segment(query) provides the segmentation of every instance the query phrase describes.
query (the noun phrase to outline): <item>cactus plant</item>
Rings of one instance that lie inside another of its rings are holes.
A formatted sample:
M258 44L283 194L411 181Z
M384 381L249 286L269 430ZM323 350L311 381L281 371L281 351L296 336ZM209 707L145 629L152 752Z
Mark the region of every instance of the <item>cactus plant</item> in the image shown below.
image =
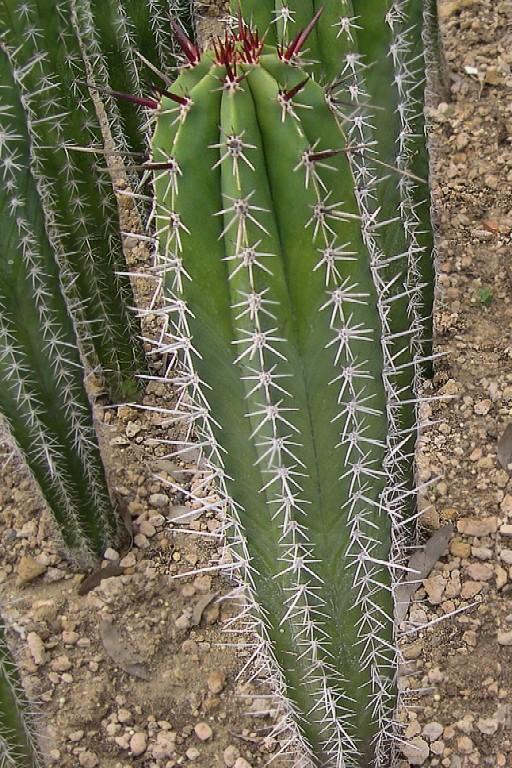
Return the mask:
M17 82L25 115L20 116L30 132L32 169L38 182L46 219L51 223L60 253L60 264L83 355L89 368L99 365L114 401L124 401L135 396L138 388L135 372L144 372L144 353L137 322L130 309L134 303L123 255L117 205L103 158L91 153L78 152L71 148L90 143L103 147L103 138L89 90L83 81L86 77L78 38L74 31L72 3L66 2L27 2L20 6L16 0L0 0L0 38L8 53Z
M79 356L77 338L64 296L55 255L60 255L61 243L52 223L45 219L45 208L42 201L49 194L40 180L38 185L31 171L32 144L30 138L27 113L19 78L23 73L15 69L6 50L0 46L0 75L2 102L0 113L0 173L2 180L0 191L0 219L2 223L2 256L0 260L0 413L4 416L13 438L43 493L68 549L78 552L83 549L98 557L116 538L116 517L111 504L93 425L91 408L84 385L84 373Z
M21 685L16 665L5 638L5 628L0 617L0 767L5 768L43 768L44 763L38 746L35 726L33 709L29 703Z
M388 276L393 257L402 259L399 278L409 279L403 260L405 230L396 208L391 222L380 221L374 198L380 190L363 160L369 157L366 134L355 144L353 124L342 126L335 99L298 66L298 54L318 15L285 46L265 48L257 33L241 22L238 31L204 54L193 44L183 44L189 63L160 102L152 144L157 242L170 315L165 350L175 350L182 393L174 413L196 427L211 470L228 504L234 568L252 605L251 618L295 734L291 742L300 745L296 765L330 766L388 766L395 744L396 659L392 593L401 567L401 541L409 488L404 444L412 431L397 420L395 410L405 399L397 384L406 369L407 403L414 410L414 374L409 294ZM376 228L386 243L386 259L376 247ZM367 199L361 182L365 177L371 182ZM399 175L390 186L401 188Z

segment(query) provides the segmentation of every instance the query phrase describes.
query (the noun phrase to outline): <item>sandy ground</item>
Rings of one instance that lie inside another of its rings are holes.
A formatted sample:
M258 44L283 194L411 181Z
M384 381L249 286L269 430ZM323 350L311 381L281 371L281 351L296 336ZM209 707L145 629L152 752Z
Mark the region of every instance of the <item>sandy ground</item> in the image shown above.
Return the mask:
M512 272L511 265L512 199L512 99L512 6L508 0L441 0L441 9L452 99L431 109L435 204L440 223L439 243L440 293L436 314L436 351L442 353L429 394L454 396L431 406L431 418L438 422L424 437L419 460L421 481L430 483L424 522L427 531L451 521L456 531L448 551L417 593L405 626L410 632L399 684L419 691L409 697L410 709L400 714L409 743L401 766L512 766L512 481L498 459L499 441L512 417ZM41 702L48 764L66 768L173 768L178 765L253 767L263 765L279 746L268 735L272 722L272 700L252 697L255 690L236 677L250 655L222 630L235 608L219 599L228 588L209 572L179 579L174 577L213 564L220 555L219 520L213 513L192 516L191 527L203 536L191 536L176 518L189 506L181 489L197 489L202 477L191 453L185 462L168 457L159 440L169 434L164 416L124 407L99 411L101 429L116 493L133 522L135 538L130 551L108 553L108 565L122 556L116 573L82 595L78 591L85 574L63 558L53 536L51 523L22 468L13 460L0 473L0 598L28 690ZM144 404L171 404L173 395L160 384L149 383ZM131 267L144 265L144 249L132 241L128 254ZM425 630L421 626L464 606L466 610ZM156 314L143 319L149 335L159 326ZM156 373L163 361L154 359Z

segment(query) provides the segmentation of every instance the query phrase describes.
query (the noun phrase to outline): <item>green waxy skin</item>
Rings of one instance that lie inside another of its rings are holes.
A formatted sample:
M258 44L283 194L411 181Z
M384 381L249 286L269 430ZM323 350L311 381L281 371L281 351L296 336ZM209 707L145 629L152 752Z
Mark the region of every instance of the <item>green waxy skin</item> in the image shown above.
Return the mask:
M0 764L4 768L43 768L44 763L39 751L36 740L33 713L22 688L17 668L5 639L5 633L3 624L0 618Z
M190 97L185 108L163 97L152 143L153 163L169 163L169 169L155 172L156 222L167 300L176 307L174 334L182 339L184 365L196 373L211 419L211 430L221 453L225 486L235 505L233 512L240 537L234 548L248 558L245 576L255 602L260 631L274 659L274 672L295 714L295 722L313 766L337 766L343 754L348 766L383 765L390 746L380 736L395 707L392 601L390 591L391 520L381 502L386 490L387 400L383 377L382 330L370 258L362 239L360 218L345 138L318 85L310 79L283 108L283 96L306 78L304 72L266 52L258 64L239 64L240 83L230 88L225 82L226 70L207 53L199 66L184 71L173 86L172 92ZM236 201L248 203L247 215L234 216ZM312 151L316 157L308 169L303 162ZM338 257L327 264L334 248Z
M33 147L32 166L37 179L44 187L41 197L47 222L52 223L53 239L83 355L88 369L99 368L111 397L116 402L124 402L137 397L140 388L134 374L145 372L145 358L138 324L131 309L134 301L123 253L117 204L103 156L67 149L92 144L102 148L103 138L88 87L79 44L73 24L73 3L61 0L28 0L21 14L17 0L0 0L0 38L10 53L12 66L16 70ZM37 36L31 35L31 30L38 30Z
M106 547L116 542L116 517L112 508L94 429L91 408L84 385L84 374L79 355L76 333L62 292L59 272L49 237L39 190L30 169L32 150L20 89L14 79L10 59L0 47L0 76L3 110L0 116L0 128L3 139L0 151L0 170L3 180L0 190L0 219L2 223L2 241L0 257L0 411L44 496L58 526L66 547L78 556L100 557Z

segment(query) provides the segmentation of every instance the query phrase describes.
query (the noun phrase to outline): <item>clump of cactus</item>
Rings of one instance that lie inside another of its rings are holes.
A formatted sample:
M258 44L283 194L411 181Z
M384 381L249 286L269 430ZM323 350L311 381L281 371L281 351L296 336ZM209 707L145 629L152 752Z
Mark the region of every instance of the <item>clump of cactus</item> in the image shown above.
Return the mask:
M84 373L98 373L113 402L137 399L146 368L144 349L133 310L134 300L124 257L117 202L108 172L108 162L119 162L110 145L104 148L105 133L98 117L98 99L91 95L90 80L97 80L96 94L109 88L140 87L143 70L169 69L176 64L176 44L169 32L170 12L177 12L184 23L192 28L191 4L186 0L168 4L158 0L141 3L128 0L42 0L19 3L15 0L0 0L0 83L3 104L0 113L0 169L3 183L0 198L4 252L0 268L0 409L14 442L44 495L68 549L99 557L107 546L115 544L118 521L110 499L93 424L91 408L84 384ZM134 114L133 105L122 113L109 101L106 105L113 120L111 133L123 151L142 151L148 114Z
M44 763L37 743L37 739L34 710L27 698L21 683L15 661L6 642L4 625L0 617L0 765L4 768L43 768Z
M186 63L173 83L164 60L174 51L162 30L163 2L60 0L56 14L47 19L48 3L24 4L20 14L11 0L0 0L8 23L0 59L8 108L0 115L5 139L2 170L8 182L0 193L1 217L7 224L7 258L2 265L0 316L5 328L0 359L1 408L71 547L84 543L99 555L115 526L81 377L75 332L88 325L86 308L100 306L108 327L124 333L127 300L120 302L108 247L91 239L90 210L108 211L89 164L86 172L65 140L53 154L55 126L75 144L82 125L80 115L58 117L49 92L66 85L91 115L85 82L70 77L67 56L95 93L106 95L120 152L145 152L144 138L153 126L150 163L135 163L153 174L154 199L151 217L168 321L159 340L178 390L173 417L187 421L187 437L198 438L209 473L203 483L215 482L225 503L229 549L219 567L239 576L235 596L243 595L245 624L260 637L253 664L267 667L284 712L277 731L298 768L383 768L393 762L400 736L395 716L398 699L394 593L404 569L404 539L414 512L414 454L420 385L430 360L433 271L424 121L424 18L431 6L418 0L326 0L322 3L243 1L236 28L205 53L173 24ZM164 79L149 97L123 97L118 91L141 88L142 65ZM119 341L119 371L136 366L128 335ZM69 206L59 185L59 156L72 192ZM91 259L84 275L75 260L84 245ZM117 223L108 215L109 231L118 247ZM143 60L132 52L135 40L144 46ZM257 21L261 35L243 20L243 14ZM75 295L74 328L67 307ZM42 24L44 46L34 29ZM96 151L101 138L94 123ZM63 45L50 51L55 36ZM110 98L122 96L118 110ZM168 439L173 448L186 442Z
M356 22L352 17L336 69L338 81L328 92L300 66L301 51L323 28L334 42L339 36L324 24L335 24L328 7L322 19L320 10L288 41L271 48L240 18L238 29L204 53L179 33L189 63L159 103L152 146L157 244L170 322L163 348L174 350L181 369L178 379L181 392L175 416L184 416L199 435L213 478L223 490L228 509L232 550L230 570L237 570L249 604L248 615L286 711L285 722L292 727L297 765L332 766L388 766L398 737L394 717L397 700L393 591L403 567L402 537L411 506L417 386L423 352L421 309L427 315L420 261L432 258L417 218L411 179L420 179L404 159L412 153L405 127L393 133L394 117L380 116L376 128L369 121L363 56L353 51ZM384 14L372 7L365 16L364 39L385 47L406 19L390 16L383 32ZM398 76L390 62L387 99L394 90ZM399 54L413 55L404 42ZM350 120L342 113L349 102Z
M19 78L22 73L13 68L9 55L2 46L0 50L0 80L2 84L2 108L0 112L0 173L3 181L0 190L0 219L2 223L2 257L0 261L0 411L6 421L13 439L37 482L59 527L66 546L76 554L88 552L97 557L116 539L117 522L110 499L94 429L91 408L84 385L84 373L78 350L78 340L66 302L55 254L61 248L58 235L46 218L41 196L45 194L31 172L32 143Z

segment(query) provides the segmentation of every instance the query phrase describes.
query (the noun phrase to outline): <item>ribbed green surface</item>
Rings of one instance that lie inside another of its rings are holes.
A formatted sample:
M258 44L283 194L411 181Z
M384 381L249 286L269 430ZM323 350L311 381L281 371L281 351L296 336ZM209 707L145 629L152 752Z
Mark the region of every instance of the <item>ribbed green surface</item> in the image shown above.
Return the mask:
M385 222L402 212L402 227L381 227L377 233L385 260L404 254L387 269L387 283L396 278L392 291L395 295L406 290L418 291L417 309L421 328L413 331L416 351L423 356L432 355L432 315L434 284L433 239L430 212L429 166L425 135L424 100L425 84L424 15L434 5L419 0L294 0L284 3L279 0L232 0L231 11L236 14L240 4L245 19L256 19L260 31L267 30L266 41L286 46L319 10L323 12L308 41L301 59L315 78L327 86L335 82L334 92L340 101L340 110L348 121L365 116L364 139L355 143L372 145L372 152L367 152L365 161L378 177L375 206L379 222ZM431 46L436 44L436 16L431 11L426 15ZM402 364L411 360L410 346L401 341L396 348ZM355 84L351 62L355 62L361 97L355 99L350 90ZM432 64L441 57L434 51L427 57ZM397 389L407 385L404 377L399 377L396 383ZM411 415L404 414L403 423L411 426ZM283 20L283 7L287 9L286 36ZM393 333L403 333L405 328L391 327ZM419 272L414 282L411 271ZM431 367L427 364L423 369L428 373ZM414 254L415 243L421 250ZM401 398L409 399L410 391Z
M239 65L244 77L237 89L221 89L225 71L206 55L201 65L180 75L172 90L189 94L192 103L180 122L177 105L164 97L153 141L153 161L178 163L177 191L171 173L159 170L155 176L160 257L172 265L181 258L185 275L175 298L184 299L190 313L185 316L193 352L191 357L211 413L213 433L222 450L227 488L239 509L240 528L250 560L249 573L260 616L300 730L317 766L334 766L345 749L347 765L368 765L383 715L393 711L393 626L387 562L391 545L390 522L380 502L386 480L382 471L388 426L382 369L381 326L369 255L363 243L352 174L344 149L346 142L319 86L310 80L290 104L296 113L283 117L281 91L287 91L306 78L303 72L267 53L256 66ZM315 176L306 181L303 153L334 150L339 153L315 164ZM321 258L331 246L348 254L335 260L335 271L327 272ZM232 137L242 138L244 154L234 164L226 149ZM236 200L249 204L245 227L234 218ZM251 270L243 260L244 249L254 245L260 255ZM171 295L177 274L170 267L166 287ZM379 706L376 702L377 679L386 692ZM349 438L353 429L360 433L354 444ZM374 612L378 615L379 635L375 634ZM325 214L315 221L315 208ZM336 304L336 288L344 295ZM338 380L348 373L346 386Z
M2 238L0 254L0 410L43 493L67 546L72 550L88 550L98 557L114 541L116 526L93 426L91 408L84 386L84 375L77 347L77 338L63 295L53 245L48 236L40 192L30 171L32 150L19 88L13 77L10 61L4 50L0 48L0 76L2 100L0 123L3 140L0 149L0 171L3 180L0 190L0 220L2 224Z
M21 685L17 669L6 642L2 620L0 618L0 765L4 768L42 768L43 764L35 738L33 716Z
M388 436L389 452L385 467L396 479L389 499L404 517L413 512L415 483L414 456L417 425L417 402L420 380L431 373L432 337L432 316L434 289L433 238L430 211L429 168L425 132L424 101L425 92L424 3L418 0L313 0L310 16L323 8L323 12L307 42L300 60L317 80L325 85L345 127L350 145L359 148L350 154L366 243L370 250L379 290L380 312L385 332L382 338L386 387L391 394L387 404L391 427ZM287 3L243 0L242 8L245 16L259 15L264 28L270 26L268 36L285 49L307 23L304 2L293 0ZM283 8L286 4L288 19L284 36ZM234 13L238 4L232 3Z
M139 327L130 308L134 303L129 278L115 273L126 272L119 227L117 204L102 156L73 151L68 146L103 146L102 136L89 90L83 82L86 77L78 42L72 23L72 3L68 0L28 0L21 9L17 0L0 0L0 36L10 51L13 65L19 72L18 79L33 145L32 158L34 171L45 187L41 197L47 221L52 220L54 233L52 245L57 249L61 272L67 288L82 350L89 368L100 365L114 402L125 401L137 395L135 373L144 370L145 362Z

